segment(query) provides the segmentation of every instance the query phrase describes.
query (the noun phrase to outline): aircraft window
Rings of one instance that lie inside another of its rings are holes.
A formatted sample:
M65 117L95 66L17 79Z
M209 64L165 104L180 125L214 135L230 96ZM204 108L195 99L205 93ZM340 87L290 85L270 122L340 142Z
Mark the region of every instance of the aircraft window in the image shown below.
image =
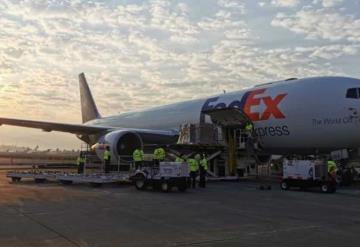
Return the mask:
M360 88L351 88L347 90L346 97L349 98L359 98L359 94Z

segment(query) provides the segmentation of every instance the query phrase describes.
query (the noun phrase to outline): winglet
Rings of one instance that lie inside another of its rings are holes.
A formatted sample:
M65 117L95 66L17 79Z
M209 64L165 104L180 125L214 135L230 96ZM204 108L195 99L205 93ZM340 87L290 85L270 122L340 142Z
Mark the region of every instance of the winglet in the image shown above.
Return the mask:
M81 105L82 119L83 123L84 123L97 118L101 118L94 100L87 82L84 73L80 73L82 74L79 74L80 97L81 101Z

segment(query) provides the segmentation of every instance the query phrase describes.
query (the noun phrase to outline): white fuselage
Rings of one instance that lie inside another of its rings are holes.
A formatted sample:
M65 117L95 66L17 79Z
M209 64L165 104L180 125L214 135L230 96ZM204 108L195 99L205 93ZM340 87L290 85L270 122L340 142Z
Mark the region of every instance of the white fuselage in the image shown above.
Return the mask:
M90 125L97 125L124 128L139 128L163 130L179 130L179 126L184 123L199 123L203 118L201 111L215 108L238 107L253 121L257 134L261 137L264 149L272 153L280 153L292 151L299 151L309 153L313 153L317 151L329 151L343 148L360 147L360 134L358 130L360 126L360 97L346 97L349 89L360 88L360 80L342 77L318 77L304 79L275 82L257 86L239 91L219 95L203 99L192 100L148 109L142 111L125 113L115 116L92 120L85 124Z

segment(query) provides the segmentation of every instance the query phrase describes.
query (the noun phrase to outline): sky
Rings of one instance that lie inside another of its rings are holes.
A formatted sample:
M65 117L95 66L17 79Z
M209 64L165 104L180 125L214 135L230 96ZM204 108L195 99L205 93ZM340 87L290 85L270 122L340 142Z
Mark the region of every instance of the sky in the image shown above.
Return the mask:
M105 116L133 110L139 110L158 105L217 94L223 90L232 91L255 84L276 80L297 77L340 75L360 78L360 0L197 0L171 1L155 0L143 1L137 0L109 1L77 0L1 0L0 8L0 116L17 118L74 123L81 123L78 82L78 73L85 73L101 114ZM33 147L37 145L44 148L80 148L80 143L74 135L53 132L48 133L25 128L0 126L0 144L12 144Z

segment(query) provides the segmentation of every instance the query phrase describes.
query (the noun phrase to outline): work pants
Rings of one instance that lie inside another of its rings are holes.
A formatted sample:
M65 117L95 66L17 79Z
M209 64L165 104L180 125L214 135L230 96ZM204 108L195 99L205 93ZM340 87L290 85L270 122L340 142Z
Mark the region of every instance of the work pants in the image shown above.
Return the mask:
M142 169L142 161L137 161L133 162L135 163L135 169L138 170Z
M110 169L110 160L105 160L105 173L109 173Z
M78 168L78 174L82 174L84 171L84 163L79 163Z
M206 171L202 168L200 168L200 170L199 177L200 175L199 182L199 187L204 188L206 187Z
M196 171L192 171L190 172L191 186L192 188L196 188L196 178L198 174L198 172Z

